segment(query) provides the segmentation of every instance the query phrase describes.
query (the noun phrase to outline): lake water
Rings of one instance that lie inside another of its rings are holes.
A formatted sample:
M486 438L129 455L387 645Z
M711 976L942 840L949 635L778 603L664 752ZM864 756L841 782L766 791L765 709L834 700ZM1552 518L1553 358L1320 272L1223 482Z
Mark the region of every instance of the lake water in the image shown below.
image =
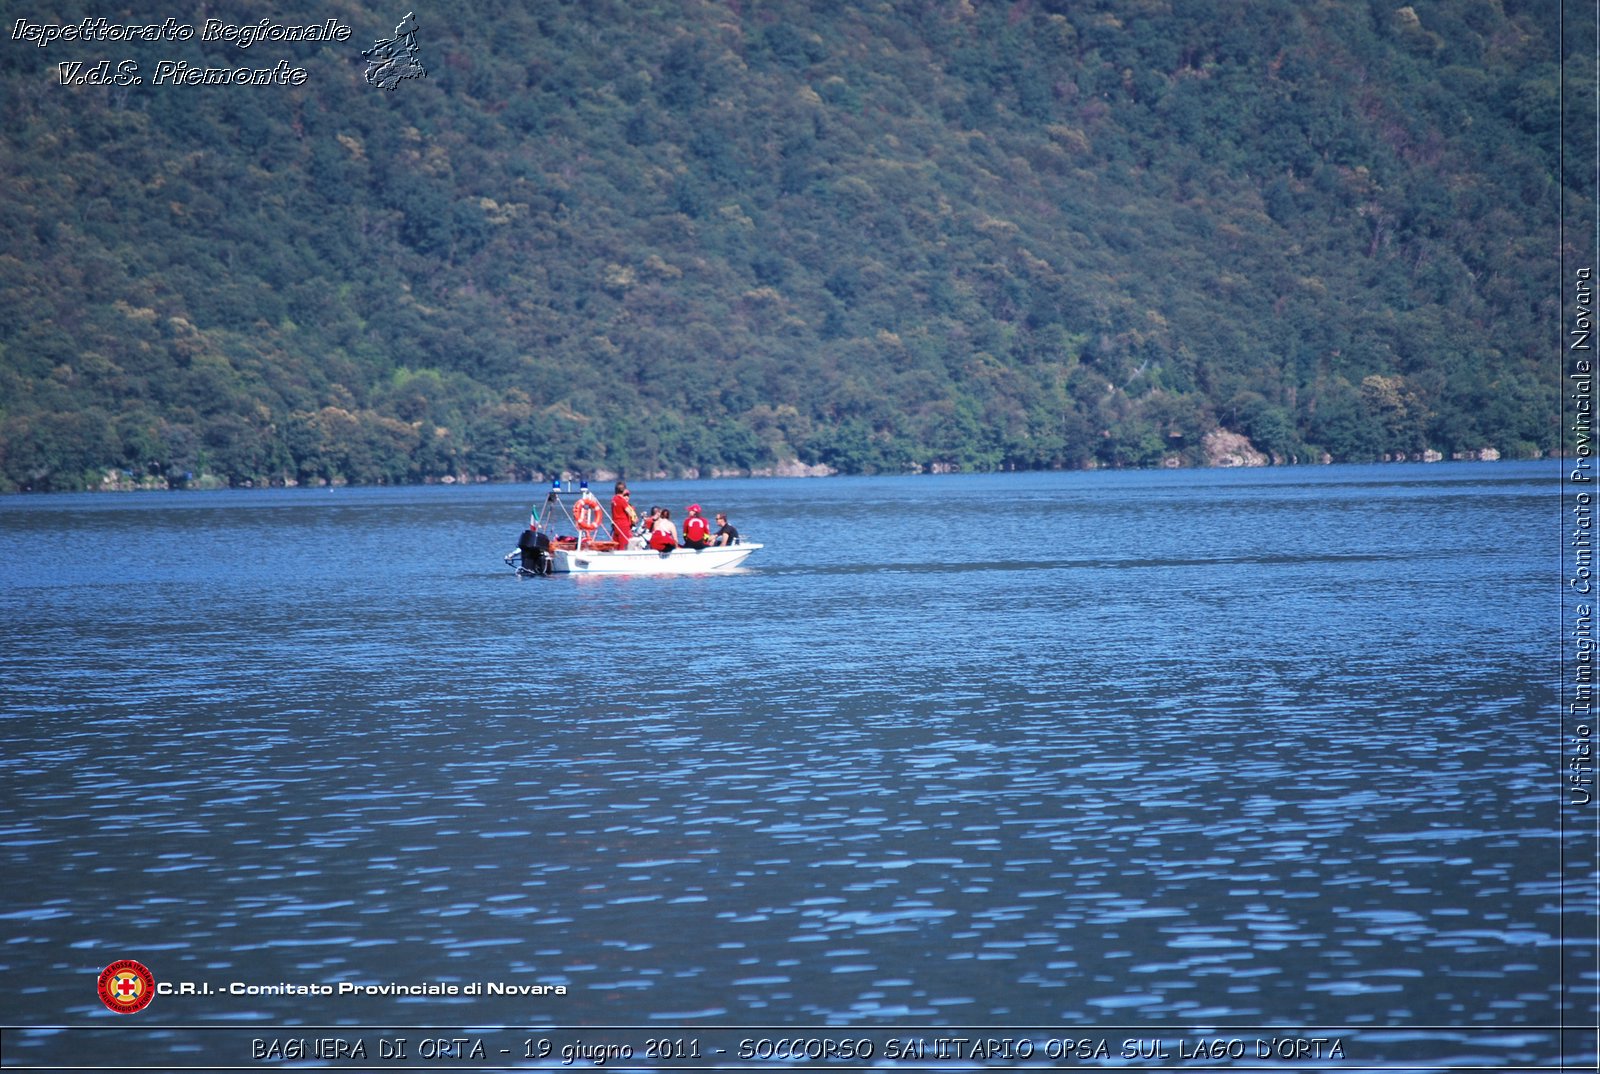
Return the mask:
M6 892L1 960L6 1025L95 1028L7 1030L5 1064L99 1062L107 1052L250 1067L238 1037L308 1036L295 1026L502 1027L634 1040L634 1027L722 1044L735 1027L827 1027L876 1034L879 1064L888 1034L955 1026L1032 1039L1109 1039L1113 1066L1160 1063L1116 1055L1126 1039L1340 1037L1346 1064L1527 1065L1594 1056L1594 1010L1592 876L1561 876L1560 513L1554 464L1449 465L633 484L638 503L723 510L763 550L728 576L518 579L501 564L542 488L502 486L19 497L0 500L0 851ZM100 969L124 957L212 994L160 996L141 1014L113 1015L95 994ZM565 995L271 995L259 985L561 985Z

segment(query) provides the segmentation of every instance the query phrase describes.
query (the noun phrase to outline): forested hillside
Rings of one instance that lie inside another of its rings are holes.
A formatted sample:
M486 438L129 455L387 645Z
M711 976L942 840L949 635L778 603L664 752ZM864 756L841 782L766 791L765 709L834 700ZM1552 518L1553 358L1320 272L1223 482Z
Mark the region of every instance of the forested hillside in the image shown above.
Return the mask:
M426 77L374 89L362 55L407 9L330 0L274 20L352 26L345 43L19 41L13 21L260 19L240 5L174 4L159 11L44 1L10 13L0 47L0 490L102 487L111 468L133 482L386 482L612 471L635 475L812 466L845 472L1205 464L1208 433L1241 433L1230 450L1288 463L1422 454L1530 456L1559 449L1558 218L1563 182L1574 220L1593 218L1584 158L1560 173L1562 46L1554 6L1540 0L672 0L464 0L418 9L416 41ZM231 68L288 62L308 72L302 85L154 85L160 60ZM136 61L142 85L62 85L61 62ZM1593 54L1566 71L1574 107L1593 100Z

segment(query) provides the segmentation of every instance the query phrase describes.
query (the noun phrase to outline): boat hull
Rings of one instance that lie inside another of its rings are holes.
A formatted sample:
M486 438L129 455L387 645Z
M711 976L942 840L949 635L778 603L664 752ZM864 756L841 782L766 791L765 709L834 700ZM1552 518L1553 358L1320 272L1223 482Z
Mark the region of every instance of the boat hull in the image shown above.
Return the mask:
M699 549L679 548L664 553L646 549L642 550L604 551L557 549L552 552L552 572L578 574L694 574L728 570L738 566L752 553L761 548L761 544L740 544Z

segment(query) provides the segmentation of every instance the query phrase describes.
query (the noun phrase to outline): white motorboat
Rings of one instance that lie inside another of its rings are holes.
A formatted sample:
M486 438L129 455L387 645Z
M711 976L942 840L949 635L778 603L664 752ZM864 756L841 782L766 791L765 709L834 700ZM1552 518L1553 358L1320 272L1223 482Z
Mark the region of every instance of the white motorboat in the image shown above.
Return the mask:
M660 551L651 548L619 547L614 541L556 534L555 527L564 520L578 530L572 511L562 502L560 482L553 482L542 509L531 513L530 523L537 524L542 534L541 543L547 550L549 574L691 574L727 571L739 566L754 552L763 548L762 544L745 542L697 548L682 546ZM520 550L513 550L503 558L522 575L541 573L521 565ZM595 527L596 532L610 533L610 522L601 508L597 512L600 525ZM588 488L584 481L579 495Z
M647 549L630 549L622 550L556 547L552 551L552 573L595 574L635 574L698 573L728 570L738 566L753 552L763 547L758 543L742 543L733 545L707 547L700 549L681 547L663 552Z

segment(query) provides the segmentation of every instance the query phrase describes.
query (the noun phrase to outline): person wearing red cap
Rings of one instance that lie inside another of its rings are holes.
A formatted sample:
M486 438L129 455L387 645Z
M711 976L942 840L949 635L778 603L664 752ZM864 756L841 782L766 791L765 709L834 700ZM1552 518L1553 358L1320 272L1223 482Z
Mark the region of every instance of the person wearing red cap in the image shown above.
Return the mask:
M709 542L709 524L707 520L701 513L700 505L695 504L690 506L683 527L683 545L688 548L699 549L706 547Z

